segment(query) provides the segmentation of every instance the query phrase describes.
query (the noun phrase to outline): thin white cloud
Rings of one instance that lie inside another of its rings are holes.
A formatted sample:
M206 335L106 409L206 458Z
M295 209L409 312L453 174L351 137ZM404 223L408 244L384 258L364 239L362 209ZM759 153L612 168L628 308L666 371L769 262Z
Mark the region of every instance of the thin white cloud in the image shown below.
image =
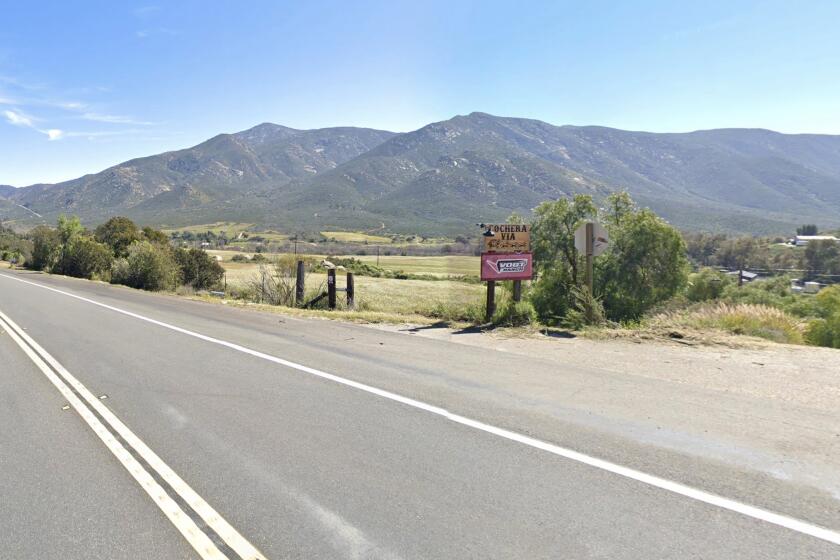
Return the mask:
M50 141L61 139L64 135L63 131L59 129L42 129L37 127L35 123L37 119L26 114L19 110L5 110L3 113L9 123L15 126L25 127L36 131L47 136Z
M155 123L144 121L140 121L128 116L119 115L103 114L92 112L86 112L81 115L81 119L97 122L116 124L143 125L152 125Z
M126 129L124 130L102 131L73 131L64 133L63 136L70 137L79 137L91 139L97 138L135 134L143 134L145 131L138 129Z
M175 30L163 27L156 28L142 29L135 32L135 36L140 39L145 39L153 36L158 35L174 36L178 34Z
M81 102L75 101L57 101L59 102L54 102L54 106L65 109L70 110L83 110L87 108L87 104Z
M42 134L50 141L72 138L85 138L91 141L132 134L143 136L148 131L138 127L155 127L161 123L146 121L130 116L98 110L96 104L75 98L53 95L47 91L7 75L0 74L0 125L5 120L8 124L19 127L28 128ZM65 130L61 124L70 121L87 121L101 124L100 129L91 131L72 130L75 126L70 124L71 130ZM174 33L162 28L153 32L166 33ZM37 117L30 115L29 110L42 113ZM78 89L67 92L71 95L78 95Z
M3 113L9 123L16 126L22 126L27 127L34 128L34 123L32 118L22 112L15 110L5 110Z

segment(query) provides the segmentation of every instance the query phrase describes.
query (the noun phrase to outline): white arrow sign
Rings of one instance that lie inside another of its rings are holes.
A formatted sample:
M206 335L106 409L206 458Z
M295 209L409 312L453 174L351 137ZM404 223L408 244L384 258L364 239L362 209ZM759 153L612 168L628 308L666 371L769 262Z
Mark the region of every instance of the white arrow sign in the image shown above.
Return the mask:
M592 252L593 256L597 256L603 253L607 248L609 241L608 233L605 227L598 223L593 223L593 231ZM584 222L575 232L575 248L581 253L586 254L586 225Z

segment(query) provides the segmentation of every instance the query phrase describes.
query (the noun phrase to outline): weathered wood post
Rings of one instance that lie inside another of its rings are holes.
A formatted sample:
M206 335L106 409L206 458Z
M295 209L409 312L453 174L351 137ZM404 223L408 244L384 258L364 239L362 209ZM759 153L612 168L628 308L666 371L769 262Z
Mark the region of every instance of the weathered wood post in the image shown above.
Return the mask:
M328 308L333 311L336 307L336 294L337 290L336 283L336 270L333 268L327 270L327 277L328 299Z
M351 310L355 307L354 280L354 274L348 271L346 274L346 294L347 308Z
M486 321L489 322L491 321L496 309L495 296L495 290L496 282L492 280L488 280L487 283L486 313Z
M305 272L303 260L297 260L296 281L296 298L295 296L296 305L298 306L302 305L304 299L305 291L305 277L304 272Z
M521 302L522 286L522 280L513 280L513 302Z

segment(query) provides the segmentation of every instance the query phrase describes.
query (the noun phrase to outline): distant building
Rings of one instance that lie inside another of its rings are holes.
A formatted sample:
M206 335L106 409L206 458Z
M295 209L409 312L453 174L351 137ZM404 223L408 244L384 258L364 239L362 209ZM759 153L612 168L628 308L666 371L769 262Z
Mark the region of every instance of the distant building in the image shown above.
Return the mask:
M798 279L791 279L791 291L794 293L816 294L821 290L824 285L818 282L810 281L805 281Z
M735 277L737 279L740 272L743 282L751 282L757 278L760 274L752 272L744 270L744 271L730 271L726 272L727 275Z
M807 245L811 241L821 241L825 240L836 241L840 241L840 239L833 236L827 235L814 235L812 236L798 235L792 240L792 244L799 246L803 246Z

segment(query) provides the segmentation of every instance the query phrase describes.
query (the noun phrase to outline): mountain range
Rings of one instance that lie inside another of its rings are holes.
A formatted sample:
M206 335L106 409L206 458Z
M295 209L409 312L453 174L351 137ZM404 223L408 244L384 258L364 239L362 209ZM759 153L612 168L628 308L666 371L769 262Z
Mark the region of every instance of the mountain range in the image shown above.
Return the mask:
M374 230L431 235L469 232L474 223L502 220L512 212L527 214L542 201L585 192L600 200L615 190L627 190L638 201L683 229L782 234L805 222L831 227L840 226L840 136L805 134L788 135L761 129L722 129L682 133L635 132L596 126L555 126L536 120L470 113L405 133L349 127L299 130L268 123L235 134L221 134L191 148L131 160L98 173L57 184L40 184L17 189L0 185L0 219L27 224L53 221L61 213L76 214L91 226L113 215L126 215L142 223L159 226L180 226L222 221L246 222L283 231Z

